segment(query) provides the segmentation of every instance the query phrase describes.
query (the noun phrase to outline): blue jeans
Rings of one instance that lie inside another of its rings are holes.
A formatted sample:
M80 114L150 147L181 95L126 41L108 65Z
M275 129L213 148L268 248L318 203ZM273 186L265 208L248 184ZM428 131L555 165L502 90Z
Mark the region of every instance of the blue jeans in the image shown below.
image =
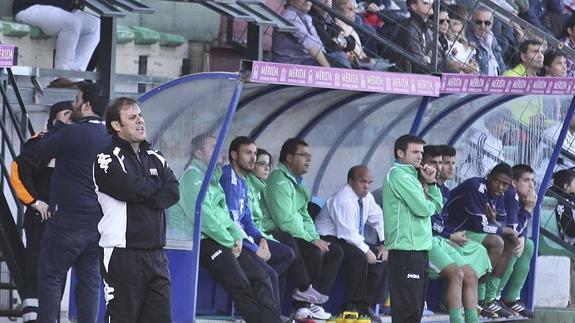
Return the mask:
M100 270L100 250L98 246L99 235L97 228L85 229L71 229L58 227L48 222L42 241L39 259L38 278L38 296L39 302L38 323L55 323L59 315L59 307L63 292L62 287L66 280L68 270L74 266L78 281L75 292L76 301L78 308L78 323L96 323L98 314L101 281ZM61 213L56 216L67 216Z

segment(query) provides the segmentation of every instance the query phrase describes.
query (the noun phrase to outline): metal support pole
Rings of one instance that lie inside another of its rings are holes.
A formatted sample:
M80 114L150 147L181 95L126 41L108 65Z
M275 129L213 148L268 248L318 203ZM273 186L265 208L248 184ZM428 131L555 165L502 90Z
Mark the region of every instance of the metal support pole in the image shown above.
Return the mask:
M248 60L252 60L259 61L263 60L263 30L261 26L257 24L252 22L248 22L247 31L247 49L246 56Z
M98 69L100 73L100 78L99 80L104 90L104 95L108 100L114 97L115 89L116 52L116 26L117 22L115 17L101 16L100 48Z
M427 108L428 107L431 100L431 97L425 96L427 97L423 97L415 117L410 130L408 134L415 135L416 135L420 127L424 115Z
M536 205L535 205L532 223L532 238L534 245L534 255L531 260L531 270L529 274L528 281L527 306L533 310L535 304L534 297L536 289L535 282L537 258L538 253L540 220L540 207L552 177L556 164L558 158L565 139L570 126L571 121L575 115L575 97L574 95L566 115L554 149L551 156L544 176L539 189Z
M196 200L194 218L192 253L192 261L194 265L192 269L191 282L192 286L191 313L194 320L195 320L197 297L198 278L199 266L199 258L200 240L201 236L200 231L202 218L201 217L202 204L204 200L217 163L218 157L222 149L226 137L230 128L235 112L237 108L243 87L243 82L239 81L236 86L230 103L212 155Z

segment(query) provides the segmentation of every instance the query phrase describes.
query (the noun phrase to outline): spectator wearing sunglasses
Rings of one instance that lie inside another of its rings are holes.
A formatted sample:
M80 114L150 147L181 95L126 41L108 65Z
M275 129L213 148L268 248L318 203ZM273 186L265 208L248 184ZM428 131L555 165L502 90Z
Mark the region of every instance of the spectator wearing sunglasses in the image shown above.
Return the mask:
M433 39L429 21L429 17L433 15L433 0L407 0L406 3L411 15L406 24L398 33L395 41L398 45L406 50L418 61L430 65L432 61L431 57L433 45L435 46ZM394 58L400 70L415 73L428 73L425 69L411 63L404 55Z
M497 76L501 74L506 70L506 66L502 58L501 51L501 47L498 43L492 32L493 22L493 14L491 10L485 7L477 7L473 14L471 26L467 31L467 40L476 44L476 53L475 57L479 66L480 74L486 75Z

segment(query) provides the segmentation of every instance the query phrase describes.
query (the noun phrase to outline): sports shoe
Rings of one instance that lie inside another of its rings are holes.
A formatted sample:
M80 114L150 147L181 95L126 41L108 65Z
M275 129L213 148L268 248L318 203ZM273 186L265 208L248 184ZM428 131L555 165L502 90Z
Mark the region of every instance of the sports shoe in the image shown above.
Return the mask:
M512 311L524 317L531 318L535 318L535 315L533 311L529 310L521 300L515 300L517 301L507 303L505 301L505 305Z
M314 304L322 304L327 302L329 298L328 296L322 294L317 291L310 285L307 290L303 292L296 288L293 294L292 293L292 298L298 301L306 302Z
M498 301L496 300L490 300L492 301L482 303L482 316L484 311L493 314L493 313L497 314L498 319L499 318L508 318L513 316L513 312L510 310L504 305Z
M312 318L320 320L326 320L330 318L331 318L331 313L325 312L325 311L321 306L313 304L311 304L309 308L310 312L311 310Z
M480 316L483 317L490 319L495 319L499 317L497 313L497 312L500 308L498 304L491 304L491 301L489 308L485 302L486 301L479 301L478 303L478 307L480 310Z
M312 313L309 308L305 307L304 307L297 309L291 316L293 319L298 320L302 320L312 318Z
M427 308L427 304L428 303L424 302L424 308L422 314L423 317L426 317L434 315L434 314L435 313Z

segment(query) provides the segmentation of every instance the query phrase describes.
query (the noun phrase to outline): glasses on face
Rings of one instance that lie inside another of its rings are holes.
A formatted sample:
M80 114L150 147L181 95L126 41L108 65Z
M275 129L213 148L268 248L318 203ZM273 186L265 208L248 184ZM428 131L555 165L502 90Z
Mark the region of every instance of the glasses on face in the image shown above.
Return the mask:
M481 25L490 26L492 25L492 21L488 20L482 21L484 20L475 20L475 24L477 25Z
M439 19L439 24L449 23L450 21L450 19L448 18L444 19Z
M308 153L293 153L293 155L301 156L307 159L311 159L312 157L312 155Z
M257 163L256 161L256 165L262 167L267 167L271 168L271 163L270 163L263 161L258 161Z

